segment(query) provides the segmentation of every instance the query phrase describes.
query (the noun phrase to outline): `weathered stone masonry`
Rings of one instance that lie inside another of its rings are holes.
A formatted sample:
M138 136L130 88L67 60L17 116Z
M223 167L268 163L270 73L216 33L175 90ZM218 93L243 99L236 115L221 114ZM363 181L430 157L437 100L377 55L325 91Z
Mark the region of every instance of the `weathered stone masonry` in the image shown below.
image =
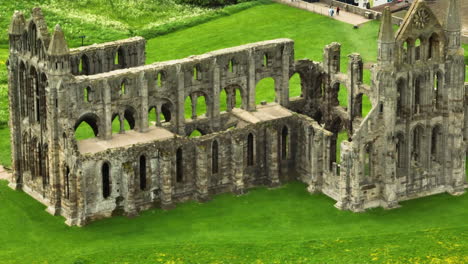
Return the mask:
M225 49L183 59L145 65L145 40L139 37L69 50L59 25L50 37L40 8L33 9L31 19L26 21L21 13L15 12L10 28L9 87L13 175L9 186L21 189L48 206L47 212L63 215L68 225L83 225L92 220L117 214L132 215L151 207L171 208L177 203L188 199L209 200L212 195L224 192L244 193L253 186L265 185L273 187L295 179L306 183L310 192L322 192L336 200L336 208L358 211L377 206L393 208L402 200L443 192L459 194L464 192L468 126L468 89L464 84L464 57L460 42L460 20L455 0L451 0L446 23L440 23L422 0L415 2L399 31L395 34L392 29L390 11L384 11L378 45L378 61L372 68L372 82L370 86L363 84L363 61L359 54L349 54L348 72L340 72L340 44L333 43L325 47L322 63L305 60L294 61L294 42L288 39L272 40ZM256 105L256 86L259 81L270 77L274 79L276 103ZM90 125L97 137L76 141L74 132L83 121ZM301 97L289 98L289 80L296 72L301 77ZM339 85L347 86L349 107L340 106L338 100ZM362 117L362 97L365 93L371 99L373 108L366 117ZM203 97L206 103L206 114L197 116L197 100ZM227 111L220 111L220 94L223 90L227 96ZM185 118L184 102L191 100L192 118ZM346 130L349 138L337 146L338 132ZM112 122L116 117L120 122L120 134L112 133ZM156 120L150 124L147 113L152 110L156 112ZM195 138L187 137L196 129L203 135ZM341 148L341 163L336 160L336 148ZM241 98L240 107L236 107L236 94ZM130 125L131 131L125 131L124 120Z

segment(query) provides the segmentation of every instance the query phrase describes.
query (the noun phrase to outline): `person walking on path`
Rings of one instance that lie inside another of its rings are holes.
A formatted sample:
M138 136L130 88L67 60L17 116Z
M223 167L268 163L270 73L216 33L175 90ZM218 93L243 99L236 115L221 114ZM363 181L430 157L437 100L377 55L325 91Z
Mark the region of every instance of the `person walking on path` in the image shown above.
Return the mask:
M335 10L331 7L329 10L330 16L333 17L334 11Z
M340 9L338 6L336 9L336 14L338 17L340 10Z

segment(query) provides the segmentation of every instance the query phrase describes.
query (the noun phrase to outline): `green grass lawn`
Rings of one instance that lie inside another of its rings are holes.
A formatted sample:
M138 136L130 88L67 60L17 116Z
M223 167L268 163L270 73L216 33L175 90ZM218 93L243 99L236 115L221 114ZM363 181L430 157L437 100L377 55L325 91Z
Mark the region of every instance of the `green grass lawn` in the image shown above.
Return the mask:
M228 194L219 195L207 203L187 202L170 211L157 209L146 211L136 218L116 217L95 222L83 228L64 226L62 217L55 217L47 214L42 205L25 194L8 189L4 181L0 181L0 224L0 263L306 263L465 263L468 259L468 210L468 195L457 197L444 194L402 203L402 208L394 210L373 209L359 214L338 210L333 207L334 201L322 195L311 195L305 191L306 186L300 183L292 183L277 189L256 188L246 195L238 197Z
M41 204L25 194L7 189L5 181L0 181L0 263L230 263L468 263L468 195L454 197L444 194L401 203L403 208L388 211L376 209L359 214L340 211L333 207L334 202L323 195L309 195L302 183L292 183L275 190L258 188L241 197L225 194L217 196L208 203L187 202L170 211L150 210L133 219L116 217L95 222L83 228L67 227L63 224L64 218L48 215ZM295 40L295 59L308 58L321 62L323 46L334 41L342 43L342 71L346 71L346 55L353 52L361 53L365 61L376 61L376 40L379 24L374 21L354 31L350 25L304 11L276 4L266 4L209 22L149 40L147 47L148 63L178 58L257 41L286 37ZM10 165L9 129L4 127L0 129L0 164ZM0 46L0 117L8 104L1 92L6 90L5 69L1 63L6 61L7 51ZM265 80L257 86L256 102L274 100L272 80ZM292 96L300 95L299 79L295 76L290 82ZM346 105L346 94L342 90L339 96L341 105ZM88 137L90 131L77 131L80 138ZM102 36L102 41L120 37L120 33L112 36ZM367 99L363 107L365 114L371 107ZM190 117L190 102L186 101L187 117ZM114 120L113 131L118 132L119 124ZM365 79L369 83L369 74L366 70ZM199 115L205 111L200 104ZM340 133L339 140L347 137ZM149 120L156 119L153 113Z

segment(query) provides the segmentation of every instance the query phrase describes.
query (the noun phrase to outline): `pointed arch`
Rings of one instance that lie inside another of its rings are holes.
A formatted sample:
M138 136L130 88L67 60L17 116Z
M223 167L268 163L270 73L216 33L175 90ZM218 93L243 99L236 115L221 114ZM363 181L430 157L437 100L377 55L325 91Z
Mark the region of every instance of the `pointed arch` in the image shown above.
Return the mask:
M99 118L96 114L92 113L87 113L85 114L84 114L76 121L74 125L75 137L78 141L79 140L87 138L92 137L92 135L89 135L88 131L78 131L78 128L82 125L80 124L85 123L92 129L92 133L93 132L95 137L99 136Z

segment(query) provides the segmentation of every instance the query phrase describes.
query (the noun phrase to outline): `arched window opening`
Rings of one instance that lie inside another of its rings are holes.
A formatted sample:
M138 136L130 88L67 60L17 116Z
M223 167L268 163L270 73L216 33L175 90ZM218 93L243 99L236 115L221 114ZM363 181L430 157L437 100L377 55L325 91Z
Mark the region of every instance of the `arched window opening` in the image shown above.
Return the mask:
M423 128L419 126L413 130L413 141L412 156L412 160L417 163L423 162L422 161L422 153L423 132Z
M212 174L214 174L218 173L219 167L219 156L218 158L219 153L218 148L218 144L217 140L214 140L212 144Z
M108 163L106 162L104 163L103 163L101 171L102 173L102 190L103 198L107 198L109 197L111 192L110 173L110 167Z
M442 105L442 95L440 90L442 86L441 75L440 73L436 73L434 76L434 84L433 99L433 103L436 109L440 109Z
M125 57L126 52L125 51L123 47L120 47L115 55L114 60L114 64L118 65L118 68L122 69L127 67Z
M155 108L154 106L150 108L148 114L148 124L151 126L156 126L157 124L157 115L156 106Z
M228 71L231 73L235 73L236 71L236 65L234 59L231 59L229 62L228 67Z
M181 148L178 148L176 154L176 182L178 183L183 182L183 153Z
M338 82L334 84L332 88L332 97L334 100L334 104L342 106L343 108L347 108L348 106L348 92L346 86Z
M262 65L264 68L268 68L270 66L269 63L269 57L267 53L265 53L263 57L263 60Z
M405 149L404 138L402 134L398 134L396 137L396 160L397 168L403 168L404 166L405 159L404 158Z
M421 39L418 38L415 42L415 59L416 61L420 60L422 56L421 55L422 50L421 43Z
M185 99L185 109L186 117L191 118L194 120L197 119L198 116L202 115L207 114L207 103L205 95L201 93L193 93Z
M242 101L241 90L239 86L235 85L231 86L229 86L222 90L222 95L224 96L220 96L220 106L224 106L222 108L229 112L230 112L235 108L240 108L242 105Z
M90 74L90 70L89 59L87 55L85 54L83 54L80 60L79 69L79 73L82 75L88 75Z
M126 95L128 91L127 90L127 80L125 79L123 79L121 83L120 90L120 96L122 96Z
M35 68L31 66L29 79L28 90L29 96L32 96L32 106L33 106L32 113L30 116L32 120L34 120L37 122L41 121L40 120L40 94L39 77L37 72Z
M165 73L163 71L159 71L161 72L158 72L157 77L157 85L158 87L162 87L165 81Z
M228 105L229 105L227 93L225 89L222 89L219 96L220 98L220 112L227 111L228 111Z
M429 48L428 53L429 51L428 58L431 59L437 59L439 58L440 44L439 38L437 34L435 33L430 37L429 42Z
M442 130L440 126L435 126L432 131L431 144L431 159L434 161L440 162L442 160L440 159L442 148L441 150L442 138Z
M124 117L123 121L120 116L121 115L115 114L112 117L112 133L123 133L128 130L131 130L130 126L128 122Z
M194 66L193 71L193 79L195 80L199 80L197 81L201 80L202 75L201 73L201 69L200 64L199 66L198 64Z
M37 28L35 24L33 22L30 26L29 31L30 35L29 42L29 51L31 52L31 56L35 56L36 54L36 46L37 32Z
M161 107L161 121L164 122L170 122L171 120L171 113L172 107L171 103L167 102L168 103L164 103Z
M21 113L22 117L26 117L27 115L28 103L28 99L26 87L27 86L26 81L26 70L25 66L23 62L21 62L19 70L19 83L21 99Z
M91 102L91 86L90 88L89 86L85 88L84 91L84 101L87 102Z
M135 111L133 109L127 108L124 113L124 118L127 123L128 121L128 127L133 130L134 129L136 124L135 115Z
M419 114L420 110L420 106L421 100L420 102L421 94L421 77L420 77L415 80L414 91L414 100L413 111L415 114Z
M196 129L194 130L193 130L189 136L190 138L202 136L203 134L200 130Z
M140 190L144 190L146 189L147 181L147 174L146 161L146 157L143 155L141 155L139 161L139 176Z
M364 175L368 177L372 176L371 175L371 165L372 147L371 143L369 143L365 146L364 153Z
M247 165L249 166L253 166L254 164L254 137L252 133L250 133L248 134L247 145Z
M271 102L275 102L275 101L277 97L276 92L280 92L275 90L275 81L273 78L269 77L261 80L257 83L255 93L256 91L256 95L263 95L261 96L256 96L256 104L260 104L262 101Z
M70 198L70 170L68 166L66 166L65 171L65 198L68 199Z
M76 122L74 127L75 133L75 139L78 140L82 140L90 138L97 137L99 133L98 128L98 121L97 117L93 114L87 114L82 117Z
M302 84L301 75L300 77L299 73L296 73L290 78L289 83L289 96L290 98L295 97L303 97Z
M403 111L404 101L404 92L406 88L405 87L405 81L402 79L400 79L397 84L397 90L396 109L396 115L397 117L401 117L403 115L404 109Z
M410 43L409 45L410 41L411 40L407 40L403 43L402 52L402 57L403 55L402 61L407 62L405 63L410 63L411 60L409 51Z
M281 133L281 159L284 160L288 159L289 141L289 135L287 126L284 126Z

